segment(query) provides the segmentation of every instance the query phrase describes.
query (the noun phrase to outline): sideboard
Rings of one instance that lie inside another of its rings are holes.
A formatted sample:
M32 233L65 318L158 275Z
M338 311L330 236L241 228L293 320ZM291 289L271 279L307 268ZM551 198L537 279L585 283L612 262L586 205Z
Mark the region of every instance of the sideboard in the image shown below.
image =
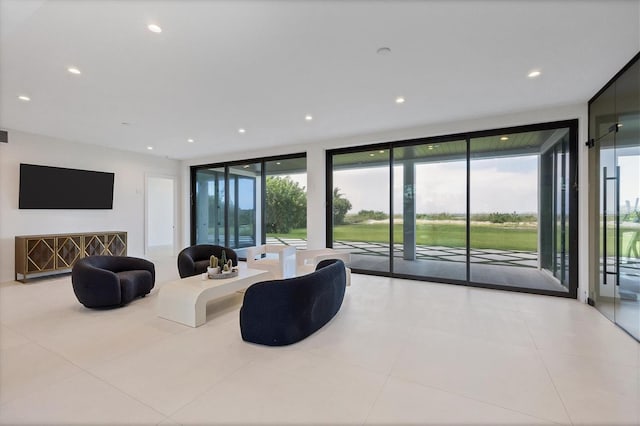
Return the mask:
M97 255L126 256L127 252L127 233L122 231L109 231L105 232L37 235L15 236L15 280L24 282L31 277L43 275L47 273L57 273L68 272L78 259L88 256Z

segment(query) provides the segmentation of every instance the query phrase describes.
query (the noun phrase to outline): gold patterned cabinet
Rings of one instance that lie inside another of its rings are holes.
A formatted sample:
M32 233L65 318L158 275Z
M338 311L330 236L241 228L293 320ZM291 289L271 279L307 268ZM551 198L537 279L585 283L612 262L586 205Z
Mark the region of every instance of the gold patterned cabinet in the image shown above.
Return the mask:
M41 235L15 236L15 279L23 282L37 274L67 272L71 269L77 260L83 257L94 255L127 256L127 233L120 231L109 232Z

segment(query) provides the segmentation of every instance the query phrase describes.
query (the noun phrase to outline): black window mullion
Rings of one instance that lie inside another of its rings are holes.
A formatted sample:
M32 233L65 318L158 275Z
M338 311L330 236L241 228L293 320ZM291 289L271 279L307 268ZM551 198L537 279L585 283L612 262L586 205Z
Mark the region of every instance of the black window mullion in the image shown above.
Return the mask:
M224 179L225 197L225 206L223 215L224 219L224 246L227 247L229 246L229 223L228 219L229 215L229 202L230 198L229 193L229 166L225 166Z
M389 210L390 214L389 227L389 257L389 270L390 274L394 273L394 225L393 192L394 185L393 172L394 159L393 152L393 147L389 145Z
M261 188L261 198L260 202L261 206L261 219L260 217L261 225L261 234L260 236L262 244L266 244L266 161L262 159L261 164L260 172Z
M327 151L326 156L326 165L325 169L326 186L325 190L326 196L325 204L326 208L326 225L325 223L326 237L325 245L328 249L333 247L333 175L333 154Z
M470 242L471 238L470 233L470 209L471 205L470 199L471 179L470 170L471 172L471 167L470 163L471 159L471 139L467 134L466 139L466 281L468 284L471 280L470 273L471 262L470 259L471 255Z

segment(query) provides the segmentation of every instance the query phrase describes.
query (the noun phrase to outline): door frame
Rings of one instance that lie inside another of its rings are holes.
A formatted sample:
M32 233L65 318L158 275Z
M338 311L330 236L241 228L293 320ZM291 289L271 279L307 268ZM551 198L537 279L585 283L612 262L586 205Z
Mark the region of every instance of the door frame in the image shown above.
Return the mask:
M172 227L173 231L172 242L172 249L174 253L179 244L177 231L178 217L178 198L177 187L178 183L176 175L157 173L145 173L144 206L144 254L149 256L149 180L155 178L168 179L173 182L172 188L173 208L173 222Z

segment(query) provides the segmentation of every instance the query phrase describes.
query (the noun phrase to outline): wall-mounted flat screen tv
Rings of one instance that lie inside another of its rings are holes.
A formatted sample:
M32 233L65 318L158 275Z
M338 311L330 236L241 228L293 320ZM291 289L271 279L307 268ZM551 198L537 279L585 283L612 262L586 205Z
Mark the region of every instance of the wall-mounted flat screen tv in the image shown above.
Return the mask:
M113 209L114 173L53 167L28 164L20 164L19 209Z

